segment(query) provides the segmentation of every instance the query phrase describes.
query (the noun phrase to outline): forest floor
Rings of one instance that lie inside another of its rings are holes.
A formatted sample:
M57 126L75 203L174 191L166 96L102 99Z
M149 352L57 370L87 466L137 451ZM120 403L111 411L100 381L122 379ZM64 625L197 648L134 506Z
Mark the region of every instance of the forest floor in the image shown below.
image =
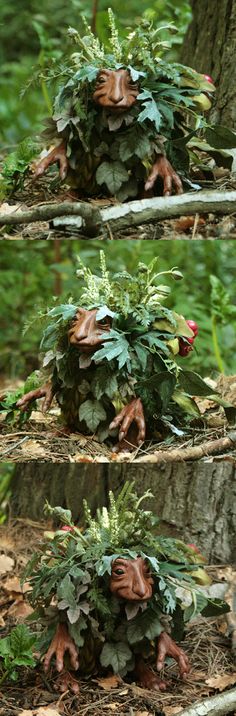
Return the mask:
M132 240L141 239L146 240L167 239L201 239L236 239L236 212L225 215L217 211L214 213L185 215L171 219L150 222L116 231L112 229L109 223L104 224L100 233L94 239L128 239ZM42 206L59 205L63 202L85 201L68 187L61 186L55 174L33 183L32 178L25 179L23 188L16 190L0 203L0 217L6 216L13 211L33 209L38 210ZM16 240L21 239L33 240L38 239L46 240L53 239L89 239L80 230L70 226L58 228L53 227L52 221L37 220L25 225L12 226L0 226L0 239ZM221 173L210 180L201 180L201 190L208 191L216 190L222 194L222 201L224 197L224 193L236 190L236 173L230 174L229 169L222 169ZM115 199L99 198L84 200L91 206L98 209L119 205ZM193 196L202 195L195 191Z
M129 452L113 453L112 448L112 443L99 443L95 435L89 436L78 433L65 434L60 419L60 410L54 400L52 407L46 415L41 412L39 400L37 409L32 412L29 420L21 427L17 422L13 425L7 422L4 413L0 414L0 462L10 460L14 462L80 462L147 462L161 463L192 460L200 459L209 462L222 460L236 462L236 432L235 428L236 408L236 377L220 375L219 379L211 383L214 392L218 392L222 399L232 406L227 413L230 423L226 417L224 409L213 401L205 398L194 398L200 412L200 419L194 418L188 426L178 426L177 430L172 426L173 432L160 424L160 432L156 434L152 440L147 440L138 448ZM0 384L0 394L18 388L22 384L19 380L15 383L3 380Z
M80 693L75 695L68 690L63 693L58 693L55 669L45 675L39 662L34 670L21 668L16 682L5 680L0 687L0 716L105 716L105 714L117 716L174 716L197 701L222 693L227 695L227 691L236 684L236 666L232 651L227 619L224 615L217 619L206 619L200 618L191 622L187 629L183 647L189 657L191 664L191 672L185 682L179 680L176 665L170 662L165 668L165 677L168 681L167 691L163 692L155 692L143 689L130 679L128 681L98 673L92 677L80 680ZM0 558L1 576L0 599L0 625L2 638L6 636L14 626L25 621L32 611L29 601L30 588L28 584L21 585L19 576L38 545L47 524L35 523L26 519L15 519L0 527ZM222 586L222 582L235 583L236 574L231 567L221 566L209 567L210 576Z

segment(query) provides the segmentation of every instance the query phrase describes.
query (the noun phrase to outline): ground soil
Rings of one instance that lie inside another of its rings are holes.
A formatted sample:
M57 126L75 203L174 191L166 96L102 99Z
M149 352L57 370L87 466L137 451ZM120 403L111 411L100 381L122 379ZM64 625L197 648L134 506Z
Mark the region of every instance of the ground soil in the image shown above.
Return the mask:
M215 214L203 215L184 216L174 220L167 220L159 222L152 222L113 233L108 225L104 227L102 233L94 238L105 239L128 239L132 240L139 239L147 240L166 239L197 239L219 239L236 238L236 214L224 216ZM8 211L5 206L9 203L9 208L18 205L23 209L36 208L41 204L52 203L59 203L63 201L84 200L83 197L79 197L68 187L61 187L56 177L52 180L53 176L41 178L38 182L33 183L31 178L26 179L23 187L14 191L0 203L0 211ZM79 230L69 228L61 230L54 229L51 222L32 222L31 224L11 227L6 226L0 227L0 239L7 239L11 240L24 239L32 240L69 239L74 240L78 238L88 240ZM212 174L212 178L208 180L202 180L199 185L204 190L221 189L223 198L223 191L236 190L236 173L230 174L229 169L219 168L220 176ZM102 198L95 199L85 199L100 209L115 203L114 199L106 199Z

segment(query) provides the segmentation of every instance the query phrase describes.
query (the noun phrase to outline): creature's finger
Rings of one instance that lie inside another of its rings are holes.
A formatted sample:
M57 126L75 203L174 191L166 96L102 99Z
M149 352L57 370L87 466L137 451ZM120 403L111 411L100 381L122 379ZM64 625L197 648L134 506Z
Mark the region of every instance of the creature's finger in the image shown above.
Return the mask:
M50 666L51 660L55 652L55 649L53 645L51 645L48 650L44 658L43 668L46 673L48 671Z
M190 670L190 666L188 658L185 654L181 653L180 655L179 653L178 660L177 658L180 674L180 676L184 679L185 679Z
M172 181L173 183L177 194L179 195L183 193L183 187L182 182L179 176L174 172L172 175Z
M68 170L68 162L67 157L61 154L60 154L58 158L59 160L59 173L61 180L64 180L66 178Z
M145 186L145 191L152 189L159 174L159 170L157 166L154 166L146 181Z
M78 670L79 666L79 662L77 650L74 644L73 643L69 643L67 648L70 654L70 661L71 665L74 670Z
M137 440L139 444L145 440L146 432L146 425L143 416L139 415L137 415L134 419L138 427L138 431Z
M163 193L164 196L169 196L171 195L172 187L172 177L169 173L164 176L163 175L163 180L164 184Z
M55 653L56 655L56 668L59 673L62 671L63 671L64 665L64 656L67 646L66 649L64 644L60 646L59 645Z
M122 423L121 428L119 434L119 440L122 440L127 434L129 428L134 419L133 412L127 414Z
M161 671L164 666L165 658L167 654L167 650L165 644L166 643L159 642L158 647L157 655L156 666L157 671Z
M46 413L50 406L52 402L53 396L53 394L51 390L47 392L45 396L45 400L43 401L42 410L43 413Z
M123 409L113 420L110 424L109 427L110 430L114 429L120 425L122 421L125 414L125 410Z

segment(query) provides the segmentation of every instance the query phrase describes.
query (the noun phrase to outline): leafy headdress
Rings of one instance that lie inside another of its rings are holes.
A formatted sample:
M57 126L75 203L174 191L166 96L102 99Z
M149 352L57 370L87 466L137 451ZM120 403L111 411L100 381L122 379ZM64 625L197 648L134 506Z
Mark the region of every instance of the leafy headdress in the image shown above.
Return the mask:
M215 87L205 76L179 63L168 63L162 56L167 44L159 39L162 29L172 32L177 31L172 25L156 29L145 19L122 40L119 36L112 11L108 10L110 38L104 47L86 24L86 35L82 37L75 29L69 28L69 36L77 44L66 72L68 80L60 90L55 100L53 117L49 122L45 136L66 138L69 162L72 169L78 167L77 178L85 188L87 180L91 194L95 175L95 184L105 186L121 200L137 194L138 181L142 181L151 166L155 152L163 151L163 145L159 140L161 135L168 157L174 164L177 170L187 171L189 162L187 143L198 131L210 142L208 135L209 129L201 110L209 109L211 102L209 98ZM122 68L129 70L133 82L137 82L140 90L134 107L118 116L102 112L92 100L97 75L102 68L115 70ZM87 161L81 164L82 157ZM136 172L132 173L134 165Z
M46 505L46 512L68 527L61 528L52 533L45 533L45 542L27 566L25 575L32 587L31 600L36 609L32 618L47 619L46 640L42 641L42 650L47 648L47 640L51 638L52 631L48 630L48 621L54 621L53 630L58 621L66 621L70 634L74 639L83 661L83 651L88 641L91 647L91 636L99 647L100 662L104 666L111 666L115 671L124 674L133 667L132 651L144 649L147 642L158 637L163 629L162 620L164 615L168 615L173 627L180 627L199 612L208 615L229 610L227 605L219 600L212 600L197 586L204 572L204 582L208 581L195 550L186 545L182 541L157 535L157 519L151 512L141 508L142 501L152 497L149 489L141 498L134 492L134 482L126 482L117 499L109 492L109 508L98 509L94 519L88 506L84 501L84 518L85 526L83 530L73 525L71 511ZM141 607L136 603L125 602L112 596L109 590L109 578L112 562L118 557L134 559L139 555L148 561L154 581L152 598ZM54 607L50 606L53 598Z

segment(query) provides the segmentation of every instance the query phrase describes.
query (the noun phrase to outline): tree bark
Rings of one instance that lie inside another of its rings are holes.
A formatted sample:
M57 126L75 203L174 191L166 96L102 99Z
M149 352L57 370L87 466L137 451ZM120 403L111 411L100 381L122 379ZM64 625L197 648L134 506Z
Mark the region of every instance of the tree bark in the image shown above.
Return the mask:
M198 71L212 76L217 87L216 102L211 113L211 120L236 129L236 64L235 60L236 48L236 0L191 0L193 15L193 20L188 29L183 46L181 60Z
M109 490L112 489L117 494L126 480L134 480L137 492L142 495L149 487L155 499L146 502L146 507L153 510L160 518L160 529L164 534L177 536L188 542L197 544L210 562L231 562L235 560L236 546L236 515L235 511L236 493L236 468L234 464L222 461L221 463L177 463L159 466L130 464L72 465L35 464L31 463L17 465L13 477L11 510L12 514L39 520L43 518L43 506L46 499L53 505L59 504L72 510L74 519L80 519L82 512L82 500L85 496L93 511L99 506L107 503Z

